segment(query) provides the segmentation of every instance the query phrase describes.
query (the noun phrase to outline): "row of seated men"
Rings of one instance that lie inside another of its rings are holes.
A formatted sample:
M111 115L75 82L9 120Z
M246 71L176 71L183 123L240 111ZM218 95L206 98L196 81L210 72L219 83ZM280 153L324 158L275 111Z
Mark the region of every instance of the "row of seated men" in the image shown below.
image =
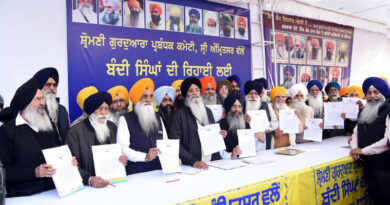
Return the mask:
M307 142L303 137L305 118L324 118L324 102L340 102L340 85L336 82L330 82L325 86L326 100L323 95L323 86L319 80L311 80L306 86L297 83L287 91L279 86L272 88L267 96L267 81L263 78L245 82L242 93L240 79L235 75L217 82L210 76L199 79L194 77L176 81L170 86L161 86L155 90L154 83L150 78L139 79L131 88L129 93L124 86L116 86L107 91L99 91L93 86L82 89L77 96L77 103L83 111L82 115L70 125L68 113L56 97L59 80L58 71L54 68L44 68L17 89L9 107L1 111L0 120L7 122L0 127L0 158L6 170L6 185L8 197L29 195L55 188L51 178L56 170L50 164L46 164L41 150L64 144L68 145L74 157L73 164L79 168L84 184L98 188L107 186L109 182L95 175L91 146L116 143L121 145L123 155L118 159L126 168L126 173L131 174L161 169L158 156L161 152L156 145L156 141L162 139L180 139L179 163L202 169L208 169L207 162L212 160L227 159L233 160L239 157L241 150L238 144L237 129L250 129L251 118L246 112L250 110L265 110L269 121L269 129L264 132L254 133L257 151L288 146ZM345 119L345 127L325 127L321 124L324 139L336 136L349 135L349 142L352 148L349 154L356 160L363 159L368 182L373 198L377 201L386 200L385 192L389 186L390 164L387 144L389 136L388 115L390 107L388 102L389 88L386 81L377 77L370 77L363 82L362 87L352 85L345 94L350 97L363 98L368 102L364 105L359 99L360 112L358 119ZM197 127L219 123L226 146L226 150L208 155L203 154ZM279 111L285 109L294 109L300 125L299 133L285 133L278 128ZM212 112L206 105L221 104L224 110L222 119L216 122ZM286 105L287 94L292 98L292 105Z

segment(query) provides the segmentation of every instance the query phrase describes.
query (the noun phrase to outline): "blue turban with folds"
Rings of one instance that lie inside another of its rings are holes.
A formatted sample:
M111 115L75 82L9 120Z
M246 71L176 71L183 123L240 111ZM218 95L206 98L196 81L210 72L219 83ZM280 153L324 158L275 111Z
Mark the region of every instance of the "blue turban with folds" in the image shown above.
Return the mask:
M189 14L190 17L193 13L196 17L198 18L196 19L200 19L200 14L198 10L196 9L190 9Z
M322 83L318 80L311 80L307 85L307 89L310 90L312 86L316 85L319 89L320 91L324 88L323 87Z
M364 94L367 94L368 89L372 86L376 88L381 94L387 98L389 97L389 87L387 83L382 79L378 77L369 77L364 81L362 86Z
M242 107L244 105L245 99L240 93L232 93L228 95L225 100L223 106L225 110L226 113L228 113L235 102L237 100L241 103Z
M325 92L328 93L328 92L331 87L335 87L339 92L341 87L340 84L337 82L333 81L329 83L328 83L325 88Z
M233 83L233 81L237 83L239 87L241 86L241 82L239 77L237 75L233 75L231 76L230 76L226 79L229 81L232 83Z
M283 73L289 72L291 75L292 76L296 75L295 74L294 68L291 66L285 66L283 70L285 72Z
M154 97L156 102L157 107L159 107L162 101L166 94L167 94L171 97L172 101L175 101L175 95L176 93L174 89L170 86L162 86L157 89L156 89L154 93Z

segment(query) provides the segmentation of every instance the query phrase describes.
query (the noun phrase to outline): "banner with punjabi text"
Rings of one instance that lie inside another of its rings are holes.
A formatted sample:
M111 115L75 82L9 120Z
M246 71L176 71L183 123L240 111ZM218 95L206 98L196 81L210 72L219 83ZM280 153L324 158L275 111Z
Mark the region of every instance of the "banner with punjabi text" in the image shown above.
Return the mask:
M149 77L155 82L155 88L165 85L170 85L173 81L193 76L200 78L207 76L213 76L216 80L225 79L234 74L238 75L243 83L251 79L250 10L201 0L161 0L157 1L139 0L92 0L84 1L72 0L67 2L67 28L68 62L69 96L69 110L71 121L75 120L82 112L75 100L79 91L87 86L95 86L98 90L105 91L117 85L124 85L129 91L135 82L142 78Z

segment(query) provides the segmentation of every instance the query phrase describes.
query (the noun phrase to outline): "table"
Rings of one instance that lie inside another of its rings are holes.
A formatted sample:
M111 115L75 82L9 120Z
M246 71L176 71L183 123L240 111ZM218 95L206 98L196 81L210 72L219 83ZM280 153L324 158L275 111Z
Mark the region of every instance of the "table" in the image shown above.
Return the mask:
M350 150L342 147L347 145L347 137L341 136L328 139L321 142L312 142L303 144L299 144L294 148L306 151L304 153L294 156L288 156L275 154L275 151L283 148L259 152L258 155L271 160L275 160L274 163L255 165L250 164L244 167L231 170L223 170L211 167L206 171L193 175L187 175L179 173L168 174L164 174L159 170L144 173L129 175L127 182L116 184L116 187L109 186L99 189L88 187L63 199L58 198L56 191L52 190L31 196L26 197L6 198L6 205L35 204L43 205L46 204L54 204L58 205L65 204L116 204L120 203L131 204L173 204L219 192L235 188L277 176L285 173L310 167L348 156ZM169 180L180 179L177 181L167 183Z

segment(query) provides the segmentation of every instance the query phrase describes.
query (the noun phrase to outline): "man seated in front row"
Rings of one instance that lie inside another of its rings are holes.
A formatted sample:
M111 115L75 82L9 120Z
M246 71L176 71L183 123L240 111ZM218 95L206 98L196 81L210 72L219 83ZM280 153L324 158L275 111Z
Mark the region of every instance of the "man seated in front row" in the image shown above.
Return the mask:
M55 174L55 170L52 165L46 164L42 152L43 149L61 146L59 134L54 130L53 126L45 110L45 102L43 93L38 87L38 83L36 79L32 78L18 88L11 102L11 107L18 113L16 117L0 127L0 160L4 165L6 176L6 185L7 197L24 196L35 194L55 188L51 177Z
M68 131L65 143L68 144L73 156L77 158L80 173L83 179L83 183L97 188L108 186L109 181L103 179L95 174L94 162L92 152L92 146L97 145L111 144L116 142L116 134L117 128L115 124L108 120L110 110L109 106L111 103L112 99L110 94L106 92L99 92L92 95L87 98L84 103L84 110L88 115L88 117L77 124L71 127ZM127 163L127 159L125 155L122 155L119 159L125 167Z

